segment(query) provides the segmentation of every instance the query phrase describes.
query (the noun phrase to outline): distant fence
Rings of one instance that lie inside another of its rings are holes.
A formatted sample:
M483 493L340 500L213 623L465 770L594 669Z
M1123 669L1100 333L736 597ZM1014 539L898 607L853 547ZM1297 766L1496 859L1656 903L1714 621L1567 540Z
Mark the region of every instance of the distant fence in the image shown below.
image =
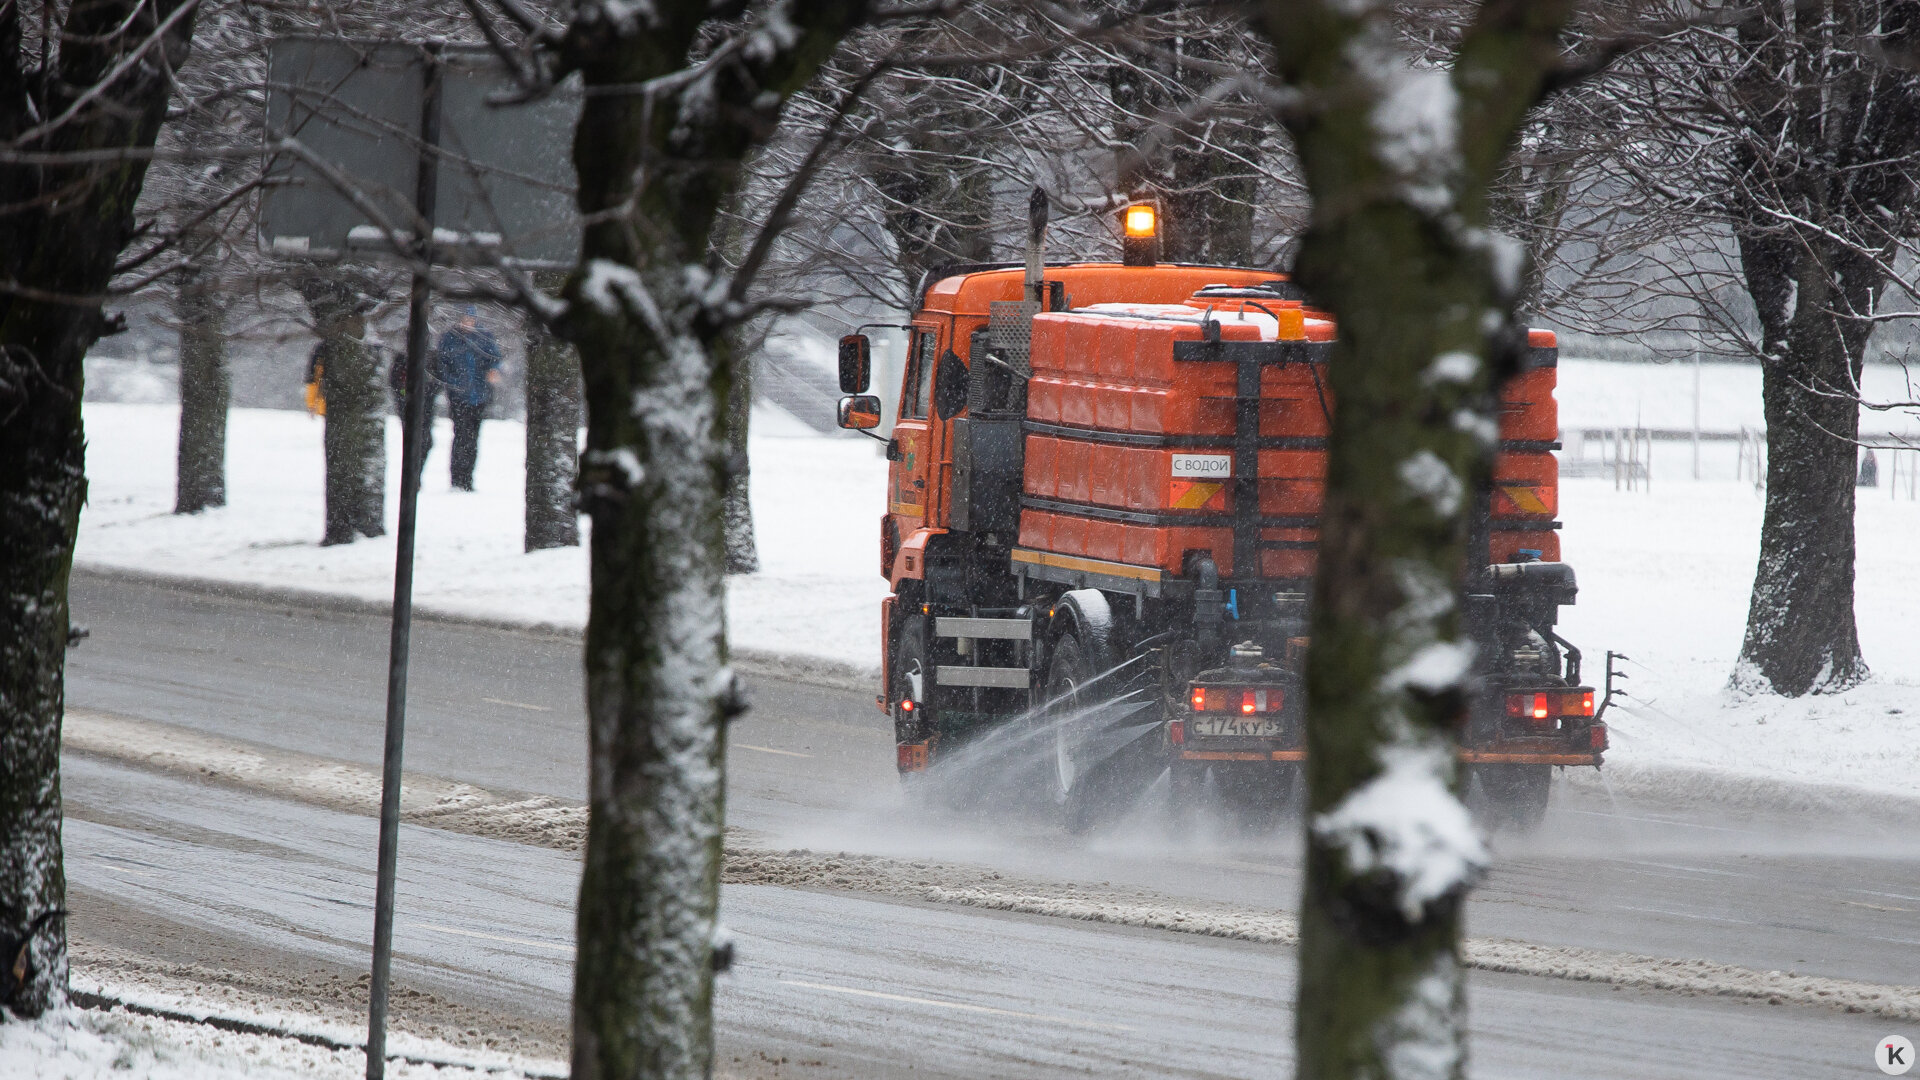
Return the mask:
M1891 498L1898 499L1903 495L1910 500L1920 499L1920 448L1890 448L1875 452L1884 455L1878 478L1887 489Z
M1612 477L1617 490L1643 490L1649 488L1652 475L1652 442L1656 434L1651 428L1631 427L1580 429L1570 449L1572 454L1562 454L1559 473L1564 477ZM1600 452L1597 458L1586 457L1589 445L1598 446Z
M1617 491L1650 490L1655 443L1685 443L1695 448L1693 478L1698 479L1698 446L1709 443L1736 443L1735 481L1752 483L1757 492L1765 489L1768 450L1765 429L1743 427L1736 431L1702 431L1623 426L1616 428L1585 427L1562 431L1559 473L1563 478L1612 478ZM1891 497L1920 500L1920 433L1862 432L1859 438L1865 450L1876 455L1877 476L1868 488L1888 488Z

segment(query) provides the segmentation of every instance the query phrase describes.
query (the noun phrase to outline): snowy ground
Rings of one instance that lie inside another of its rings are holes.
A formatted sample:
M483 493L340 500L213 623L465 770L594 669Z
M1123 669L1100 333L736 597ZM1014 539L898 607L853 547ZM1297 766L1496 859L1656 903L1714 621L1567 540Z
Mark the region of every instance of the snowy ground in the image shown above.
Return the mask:
M171 1014L162 1017L124 1009L61 1009L33 1021L0 1022L0 1075L10 1080L118 1080L125 1077L161 1080L357 1080L365 1075L364 1031L318 1018L227 1006L212 1011L196 995L127 993L125 987L103 986L76 973L74 987ZM405 1058L388 1060L387 1075L398 1080L506 1080L563 1075L567 1071L561 1062L534 1061L393 1033L389 1039L389 1052ZM180 1017L209 1017L249 1024L249 1030L236 1031ZM333 1044L320 1045L277 1032L295 1032Z
M228 507L193 516L172 515L177 406L89 402L86 407L90 491L77 557L80 563L391 600L394 553L393 535L322 549L323 476L320 419L287 411L236 409L229 414ZM871 439L844 437L821 438L776 409L756 411L752 439L753 497L763 570L730 582L730 626L736 647L876 665L880 603L885 593L877 552L886 463ZM420 510L415 596L420 607L458 614L509 618L579 628L586 619L587 574L584 548L523 553L524 428L509 420L484 424L475 493L453 491L447 478L451 425L440 420L425 473ZM397 523L399 430L389 421L388 528Z
M1562 483L1563 558L1576 567L1581 587L1578 605L1564 612L1563 634L1586 650L1586 680L1599 685L1608 649L1627 654L1631 699L1609 714L1615 764L1684 764L1705 769L1847 786L1914 797L1920 737L1920 639L1912 630L1920 583L1920 560L1912 543L1920 534L1920 502L1876 488L1859 491L1856 608L1862 647L1875 678L1854 691L1795 699L1739 695L1725 688L1742 640L1764 500L1750 482L1677 480L1655 484L1651 492L1618 492L1609 480L1573 479ZM1709 459L1706 474L1731 473L1731 448L1724 463Z
M1734 481L1734 446L1708 446L1700 481L1691 481L1689 450L1662 443L1652 491L1617 492L1611 480L1575 479L1563 482L1564 554L1581 575L1581 602L1567 613L1563 632L1586 650L1588 681L1600 682L1606 649L1626 653L1634 698L1609 715L1615 736L1612 763L1628 768L1680 765L1735 775L1839 785L1892 794L1914 795L1914 746L1920 745L1920 639L1906 630L1920 578L1910 539L1920 533L1920 503L1878 488L1861 493L1857 605L1863 644L1876 678L1855 691L1794 701L1741 697L1725 689L1743 629L1762 504L1751 483ZM79 563L346 594L380 601L391 596L392 538L321 549L321 422L298 413L235 409L230 422L229 507L190 518L170 515L176 409L167 405L88 403L90 502L82 520ZM872 668L878 657L878 603L886 589L875 565L885 466L872 441L815 435L774 409L756 413L752 446L753 490L763 571L731 580L729 613L736 646ZM581 549L521 552L522 428L502 420L485 426L477 494L450 491L446 469L450 430L441 422L423 496L416 597L428 609L578 627L586 615L586 562Z

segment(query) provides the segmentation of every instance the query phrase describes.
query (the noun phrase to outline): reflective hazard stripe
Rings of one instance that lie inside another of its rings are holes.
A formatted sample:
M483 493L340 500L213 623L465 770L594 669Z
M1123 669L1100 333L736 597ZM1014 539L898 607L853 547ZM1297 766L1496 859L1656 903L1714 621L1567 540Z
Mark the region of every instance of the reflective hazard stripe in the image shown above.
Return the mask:
M1169 509L1225 511L1226 507L1225 484L1220 482L1177 480L1170 481L1170 492Z
M1523 513L1548 513L1552 511L1540 497L1535 487L1522 485L1504 486L1500 490Z

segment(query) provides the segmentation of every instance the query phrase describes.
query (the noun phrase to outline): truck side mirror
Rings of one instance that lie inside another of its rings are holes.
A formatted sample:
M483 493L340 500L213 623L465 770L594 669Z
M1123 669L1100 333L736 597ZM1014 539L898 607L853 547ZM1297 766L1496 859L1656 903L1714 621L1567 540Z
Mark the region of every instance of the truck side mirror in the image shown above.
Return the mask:
M849 334L840 339L838 349L838 364L839 384L842 394L861 395L867 391L871 376L870 341L864 334Z
M856 430L869 430L879 426L882 419L882 404L876 395L862 395L843 397L838 405L838 425L842 428Z

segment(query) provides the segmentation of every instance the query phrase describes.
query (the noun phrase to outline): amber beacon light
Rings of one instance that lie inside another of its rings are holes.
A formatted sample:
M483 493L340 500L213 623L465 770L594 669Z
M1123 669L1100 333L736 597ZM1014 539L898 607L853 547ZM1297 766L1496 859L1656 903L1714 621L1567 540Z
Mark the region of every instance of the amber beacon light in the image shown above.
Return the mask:
M1152 266L1158 259L1158 208L1150 203L1137 203L1127 206L1122 213L1123 251L1123 264L1130 266Z

